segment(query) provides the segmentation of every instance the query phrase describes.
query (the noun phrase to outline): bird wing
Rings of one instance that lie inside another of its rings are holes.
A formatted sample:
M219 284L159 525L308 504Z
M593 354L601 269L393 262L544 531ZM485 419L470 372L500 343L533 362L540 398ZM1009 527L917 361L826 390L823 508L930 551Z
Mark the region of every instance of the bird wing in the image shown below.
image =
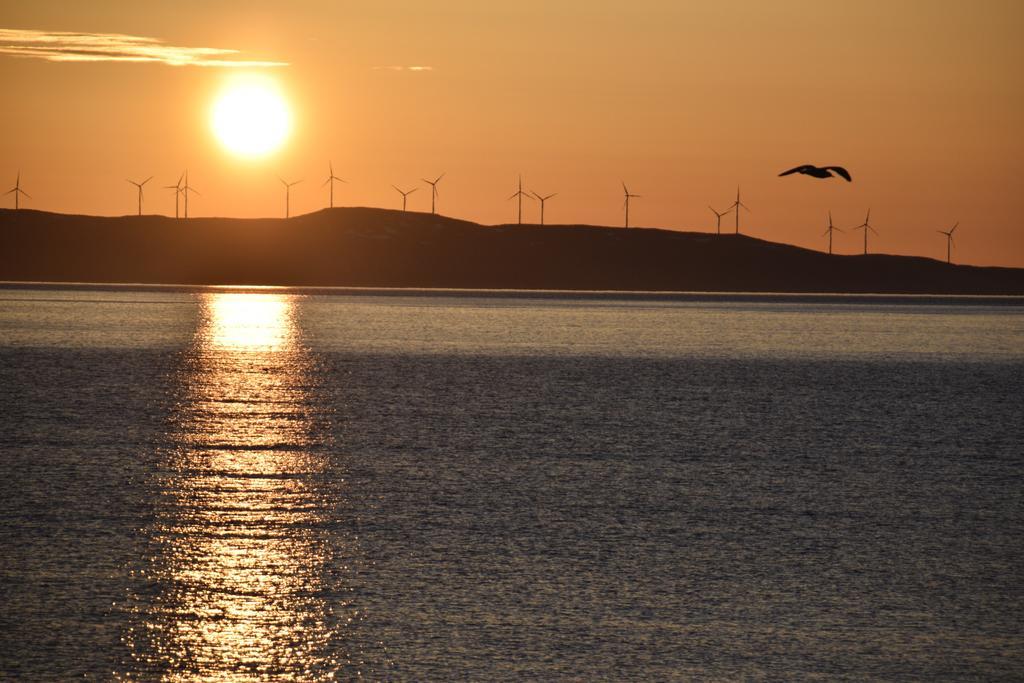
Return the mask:
M779 174L779 177L784 176L795 173L802 173L810 167L806 165L800 165L802 166L795 167Z
M827 170L833 171L843 178L849 182L853 180L850 174L845 168L836 166L829 166L824 168Z

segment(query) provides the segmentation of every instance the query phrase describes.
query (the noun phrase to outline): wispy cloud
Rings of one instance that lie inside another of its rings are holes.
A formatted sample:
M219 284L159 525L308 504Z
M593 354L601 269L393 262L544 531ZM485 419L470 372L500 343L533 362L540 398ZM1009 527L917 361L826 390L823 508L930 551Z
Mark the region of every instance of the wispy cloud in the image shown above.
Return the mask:
M243 59L233 57L240 54L239 50L205 47L185 47L169 45L157 38L119 34L63 32L11 29L0 29L0 53L25 58L35 58L58 62L103 62L160 63L175 66L192 66L236 68L240 67L251 68L288 66L286 62Z
M392 65L388 66L374 66L373 70L401 71L420 72L426 72L433 71L435 67L429 66L411 66Z

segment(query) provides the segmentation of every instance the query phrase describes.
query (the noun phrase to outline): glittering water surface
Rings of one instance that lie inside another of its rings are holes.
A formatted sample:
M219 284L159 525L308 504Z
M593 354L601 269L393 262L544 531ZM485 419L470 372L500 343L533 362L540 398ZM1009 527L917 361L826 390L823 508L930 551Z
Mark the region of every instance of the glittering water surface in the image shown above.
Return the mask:
M1019 301L784 297L326 293L267 290L8 288L0 290L0 678L51 680L74 677L154 680L543 679L1013 680L1024 670L1024 395L1024 309Z

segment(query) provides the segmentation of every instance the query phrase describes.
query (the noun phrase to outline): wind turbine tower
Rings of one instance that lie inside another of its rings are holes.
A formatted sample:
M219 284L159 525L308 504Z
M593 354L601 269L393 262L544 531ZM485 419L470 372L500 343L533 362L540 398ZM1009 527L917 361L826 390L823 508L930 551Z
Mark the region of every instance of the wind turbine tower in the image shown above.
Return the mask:
M947 263L951 263L951 248L954 242L953 238L953 234L957 227L959 223L958 222L948 231L936 231L947 237Z
M32 199L30 195L20 188L20 169L17 174L15 187L5 193L5 195L13 193L15 197L15 210L19 210L19 195L23 195L30 199Z
M518 215L517 224L522 225L522 199L524 196L530 199L534 198L531 195L523 191L522 186L522 180L521 175L519 175L517 191L510 196L507 200L518 198Z
M302 182L302 180L296 181L289 183L284 180L285 179L279 177L280 182L284 185L286 192L286 219L290 217L290 188L293 186Z
M188 169L184 173L184 184L181 189L182 194L184 198L184 218L188 220L188 200L189 192L199 195L200 193L189 185Z
M719 212L715 209L709 205L708 207L711 211L716 217L716 226L717 234L721 236L721 218L729 213L734 209L730 208L722 212Z
M532 195L540 202L540 225L544 226L545 222L545 202L558 194L554 193L544 196L532 191Z
M735 202L731 206L729 210L735 210L735 234L739 235L739 217L741 208L750 212L750 209L744 204L742 202L740 198L740 189L737 185L737 193Z
M624 227L629 228L629 210L630 200L633 198L641 198L641 195L631 194L623 180L622 185L624 192L624 202L625 218Z
M329 175L323 185L330 185L330 200L329 207L332 208L334 207L333 202L333 185L334 181L338 181L344 183L348 182L334 175L332 162L329 162Z
M182 193L182 189L181 184L184 177L184 172L175 185L171 186L164 186L164 189L173 189L175 192L175 218L178 219L179 217L179 198Z
M419 188L413 188L407 191L402 190L396 186L392 185L393 188L402 195L402 211L405 212L407 205L407 199L408 195L416 191Z
M834 226L833 223L831 211L828 211L828 226L826 230L823 235L827 234L829 238L829 245L828 252L830 256L832 254L833 234L836 231L843 232L842 230Z
M138 193L138 215L141 216L142 214L143 190L144 185L148 183L154 177L150 176L150 177L140 183L130 180L126 180L131 184L137 187Z
M431 214L436 214L436 199L439 195L437 188L437 185L446 173L443 173L432 181L424 178L420 178L423 182L431 186L432 190L431 205Z
M869 224L870 216L870 209L868 209L864 223L852 229L857 230L859 229L864 231L864 255L867 255L868 251L868 231L872 232L878 235L877 231Z

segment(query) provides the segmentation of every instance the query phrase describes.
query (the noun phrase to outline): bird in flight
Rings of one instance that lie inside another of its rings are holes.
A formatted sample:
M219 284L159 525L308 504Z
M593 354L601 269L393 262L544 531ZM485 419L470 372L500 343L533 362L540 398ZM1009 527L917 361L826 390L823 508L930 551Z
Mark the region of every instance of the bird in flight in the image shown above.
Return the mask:
M783 172L779 174L780 177L795 173L799 173L811 176L817 178L827 178L834 177L832 172L843 178L848 182L852 181L852 177L844 167L834 166L818 167L811 165L802 165Z

